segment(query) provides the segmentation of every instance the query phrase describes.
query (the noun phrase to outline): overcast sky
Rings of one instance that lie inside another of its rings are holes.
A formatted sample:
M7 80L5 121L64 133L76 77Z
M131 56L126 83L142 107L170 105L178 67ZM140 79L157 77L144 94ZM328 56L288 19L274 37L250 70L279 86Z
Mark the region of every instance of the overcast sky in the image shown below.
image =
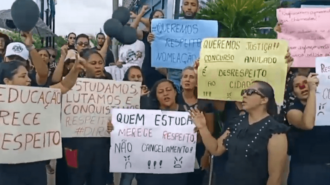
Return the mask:
M103 25L106 20L111 18L112 12L112 0L57 0L56 11L56 20L55 33L58 35L66 35L70 32L91 34L95 34L99 32L101 27L103 30ZM1 9L10 9L12 4L16 0L1 0Z

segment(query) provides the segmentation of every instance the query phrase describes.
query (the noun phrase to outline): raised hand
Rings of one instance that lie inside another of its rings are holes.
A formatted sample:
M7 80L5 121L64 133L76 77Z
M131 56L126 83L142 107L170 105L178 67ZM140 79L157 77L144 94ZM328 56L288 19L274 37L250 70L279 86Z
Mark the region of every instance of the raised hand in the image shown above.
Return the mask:
M314 73L310 73L307 78L307 82L310 90L316 90L317 87L319 83L319 79L317 78L318 74Z

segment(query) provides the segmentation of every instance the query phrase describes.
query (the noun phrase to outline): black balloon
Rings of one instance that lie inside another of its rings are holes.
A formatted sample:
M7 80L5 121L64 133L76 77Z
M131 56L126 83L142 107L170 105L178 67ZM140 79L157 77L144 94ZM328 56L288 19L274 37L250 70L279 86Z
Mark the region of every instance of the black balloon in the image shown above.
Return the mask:
M119 42L123 44L128 45L135 43L137 39L137 33L136 29L135 29L131 27L126 25L127 26L123 26L122 30L119 32L122 33L115 38L119 41Z
M122 24L122 25L126 25L130 18L130 13L129 9L128 9L125 7L120 7L116 10L115 10L112 16L113 19L115 19L119 20Z
M105 33L110 37L116 37L121 34L120 33L122 29L123 26L122 25L117 19L111 19L107 20L104 24L103 28Z
M14 23L17 28L23 31L28 32L32 30L35 26L37 23L39 19L39 10L38 6L34 1L30 0L16 0L13 4L11 8L11 15Z

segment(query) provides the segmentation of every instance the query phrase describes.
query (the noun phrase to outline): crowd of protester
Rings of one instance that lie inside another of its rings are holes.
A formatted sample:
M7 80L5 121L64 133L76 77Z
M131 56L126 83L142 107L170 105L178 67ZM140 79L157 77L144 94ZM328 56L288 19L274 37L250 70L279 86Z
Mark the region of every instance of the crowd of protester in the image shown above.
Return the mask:
M114 55L110 49L112 39L102 33L96 34L98 45L91 49L89 37L85 34L68 33L68 43L61 47L61 53L56 53L54 48L35 49L31 33L23 32L24 43L16 42L11 42L9 36L0 33L0 83L6 85L13 85L56 88L65 93L74 86L77 78L91 78L107 80L114 80L111 73L106 71L106 66L127 67L122 79L115 80L142 82L140 105L140 109L154 109L180 111L189 111L197 129L198 135L198 142L196 146L196 160L199 166L193 173L167 174L143 174L121 173L120 185L131 185L133 178L137 180L138 185L201 185L210 164L210 156L214 155L214 172L217 185L330 185L330 127L315 126L316 104L316 91L318 80L313 68L290 68L293 61L289 52L285 57L288 67L285 95L283 105L279 107L275 104L274 89L265 81L255 81L249 88L242 91L242 102L202 100L197 97L197 72L199 61L195 61L194 66L188 67L183 70L173 69L156 69L151 66L151 58L152 42L156 36L151 31L151 19L164 19L164 13L160 10L156 10L151 13L149 19L143 17L148 7L144 5L139 14L130 13L134 21L129 25L137 30L138 39L134 44L121 46L118 53L118 60L115 60ZM109 153L110 143L109 138L62 138L63 156L70 150L78 150L77 166L72 166L65 157L57 160L55 171L48 161L44 161L20 164L0 164L0 185L47 185L47 173L55 173L57 185L114 185L113 174L109 172ZM199 2L195 0L183 0L182 9L185 19L193 19L199 9ZM108 127L109 132L117 128L109 122ZM138 28L139 23L146 25L144 31ZM221 133L215 133L216 126L219 125ZM61 55L59 61L55 60L57 54ZM280 32L280 24L274 29ZM220 111L222 116L218 117Z

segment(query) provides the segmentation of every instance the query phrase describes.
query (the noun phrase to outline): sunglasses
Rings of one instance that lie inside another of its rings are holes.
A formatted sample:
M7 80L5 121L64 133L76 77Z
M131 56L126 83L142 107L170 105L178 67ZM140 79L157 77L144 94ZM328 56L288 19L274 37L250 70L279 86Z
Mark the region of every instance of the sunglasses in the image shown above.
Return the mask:
M262 97L266 97L258 91L254 89L244 89L241 91L241 95L242 97L245 93L247 96L250 96L254 94L256 94Z
M69 37L69 39L77 39L74 37Z
M56 55L51 55L52 58L56 58Z
M88 46L90 44L88 42L84 43L81 42L77 44L80 46Z

